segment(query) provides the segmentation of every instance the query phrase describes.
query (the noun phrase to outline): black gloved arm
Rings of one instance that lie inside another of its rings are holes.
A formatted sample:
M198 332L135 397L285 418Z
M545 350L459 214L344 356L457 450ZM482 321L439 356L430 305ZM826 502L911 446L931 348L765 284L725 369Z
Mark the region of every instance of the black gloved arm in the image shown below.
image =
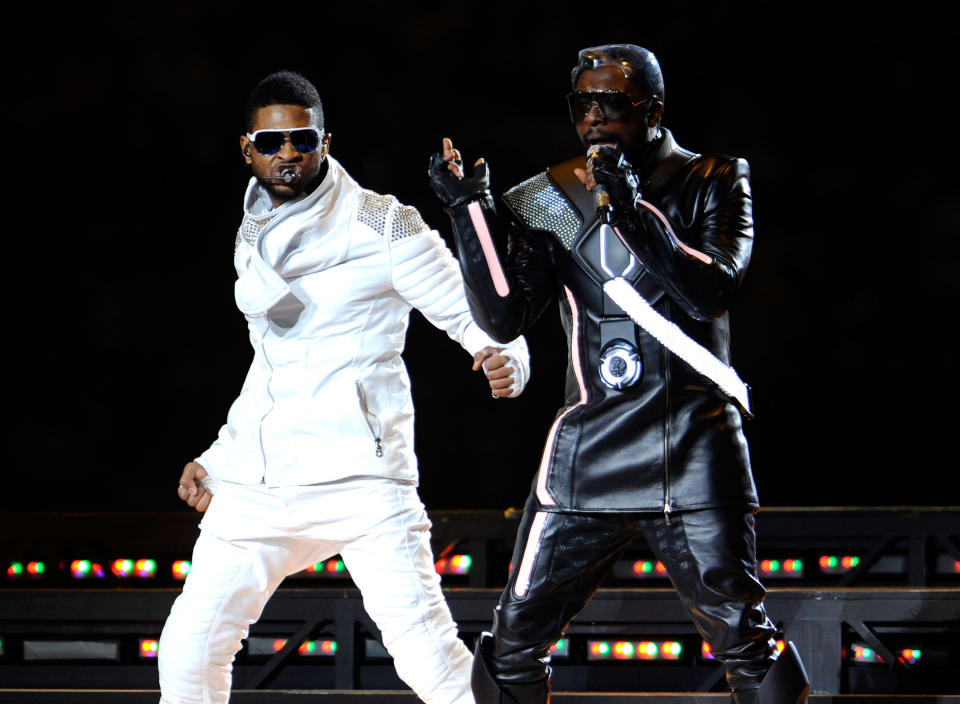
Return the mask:
M438 153L431 157L428 171L432 187L445 206L445 210L450 217L468 301L475 321L493 338L502 342L513 340L520 335L536 320L549 298L549 290L545 291L543 286L531 286L525 272L526 266L533 266L535 254L549 255L520 237L511 241L510 268L503 266L507 259L505 225L498 216L489 188L489 171L485 162L476 164L473 176L460 178L451 173L446 162Z
M634 208L623 202L614 213L614 227L623 242L671 297L691 316L700 320L713 320L724 314L744 273L751 254L753 234L752 205L749 183L749 167L743 159L707 163L699 176L709 181L697 198L695 224L684 231L689 242L683 242L677 236L671 223L656 206L640 198L635 199ZM594 176L599 184L616 177L594 169Z

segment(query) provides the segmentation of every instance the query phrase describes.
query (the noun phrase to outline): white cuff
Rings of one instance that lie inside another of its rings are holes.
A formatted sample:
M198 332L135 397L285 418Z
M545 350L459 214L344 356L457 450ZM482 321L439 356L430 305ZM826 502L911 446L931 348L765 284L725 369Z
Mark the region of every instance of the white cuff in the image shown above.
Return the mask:
M530 378L529 353L525 338L520 336L503 348L502 354L508 357L509 361L507 365L513 370L513 384L509 387L511 392L509 397L513 398L520 395L523 391Z
M211 495L215 495L221 483L222 479L221 477L212 473L208 465L200 458L196 458L194 461L202 466L207 473L207 475L203 480L198 480L202 487L208 491Z

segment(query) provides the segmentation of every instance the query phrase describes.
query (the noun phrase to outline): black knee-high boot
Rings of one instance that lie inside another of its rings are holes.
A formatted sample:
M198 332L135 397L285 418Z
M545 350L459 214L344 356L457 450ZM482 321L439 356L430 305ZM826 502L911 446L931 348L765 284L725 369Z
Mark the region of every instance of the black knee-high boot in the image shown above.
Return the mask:
M550 691L548 677L541 682L527 684L503 684L497 681L490 668L488 657L493 645L493 635L486 632L480 635L474 655L471 682L473 693L477 704L548 704Z
M733 691L731 701L735 704L805 704L810 688L810 683L797 649L792 642L787 642L786 647L768 671L757 689Z

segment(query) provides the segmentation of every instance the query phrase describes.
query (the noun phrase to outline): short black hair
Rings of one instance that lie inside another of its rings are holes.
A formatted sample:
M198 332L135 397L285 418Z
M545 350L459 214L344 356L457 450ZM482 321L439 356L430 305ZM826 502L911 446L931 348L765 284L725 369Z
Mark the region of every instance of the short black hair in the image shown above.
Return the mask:
M324 125L324 114L319 94L315 86L305 76L293 71L277 71L263 78L253 89L248 98L246 108L246 130L251 132L255 115L260 108L273 105L299 105L311 111L317 126L322 129Z
M584 71L598 68L604 65L616 65L624 74L641 92L643 96L664 102L664 85L662 73L656 57L651 51L633 44L608 44L584 49L579 52L578 62L571 73L571 80L574 90L580 75Z

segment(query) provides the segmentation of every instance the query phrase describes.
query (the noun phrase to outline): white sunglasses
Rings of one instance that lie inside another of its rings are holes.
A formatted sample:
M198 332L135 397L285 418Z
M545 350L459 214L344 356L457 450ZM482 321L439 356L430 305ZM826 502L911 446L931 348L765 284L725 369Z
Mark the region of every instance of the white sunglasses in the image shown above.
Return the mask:
M288 140L296 151L302 153L311 153L316 151L322 142L325 134L324 130L314 127L305 128L282 128L258 130L252 133L247 133L248 139L252 142L258 153L265 156L273 155L280 151Z

